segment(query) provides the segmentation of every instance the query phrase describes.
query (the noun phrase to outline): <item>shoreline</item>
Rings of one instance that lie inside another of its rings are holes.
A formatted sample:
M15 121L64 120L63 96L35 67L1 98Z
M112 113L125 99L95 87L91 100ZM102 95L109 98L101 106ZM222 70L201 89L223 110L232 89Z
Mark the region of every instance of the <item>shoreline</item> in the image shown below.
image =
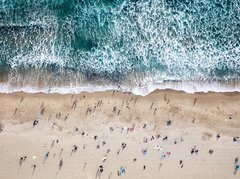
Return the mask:
M194 82L166 81L161 83L135 86L131 85L128 86L124 85L95 85L90 83L82 84L83 86L76 85L72 84L69 86L60 86L62 87L54 86L50 86L46 87L42 86L27 86L23 87L16 85L12 86L11 84L4 83L0 83L0 93L13 93L17 92L34 93L42 93L49 94L47 93L72 94L79 94L83 92L88 92L92 93L97 92L103 92L108 91L115 90L123 92L130 92L136 95L145 96L158 90L167 90L182 91L186 93L193 94L202 92L205 93L213 92L220 93L225 93L240 92L240 83L236 82Z

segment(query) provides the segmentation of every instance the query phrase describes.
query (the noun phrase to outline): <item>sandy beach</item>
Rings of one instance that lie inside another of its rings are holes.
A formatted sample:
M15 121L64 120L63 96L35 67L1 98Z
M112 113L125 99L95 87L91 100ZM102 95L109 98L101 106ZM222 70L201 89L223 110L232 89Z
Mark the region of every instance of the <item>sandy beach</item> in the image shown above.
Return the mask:
M63 95L59 94L49 94L37 93L33 94L25 93L0 94L0 124L1 128L0 139L0 179L54 178L93 179L97 178L108 179L118 178L141 179L147 178L152 179L232 179L240 177L240 171L234 168L240 164L240 138L240 112L240 93L202 93L190 94L169 90L158 90L146 96L139 96L126 92L112 91Z

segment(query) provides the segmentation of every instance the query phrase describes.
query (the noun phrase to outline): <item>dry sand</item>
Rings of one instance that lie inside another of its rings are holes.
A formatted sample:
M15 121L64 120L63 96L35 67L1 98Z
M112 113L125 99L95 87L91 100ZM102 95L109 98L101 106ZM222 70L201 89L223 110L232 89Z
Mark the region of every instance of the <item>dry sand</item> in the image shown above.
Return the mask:
M76 178L80 179L95 178L100 164L104 169L100 179L119 178L139 179L143 178L158 179L223 179L240 178L240 170L234 175L234 161L236 157L240 157L240 142L233 142L233 137L240 136L240 93L207 93L189 94L168 90L156 91L145 97L137 96L132 94L115 91L88 93L83 93L75 95L14 93L10 94L0 94L0 125L3 130L0 134L0 179L6 179L19 178L23 179L34 178ZM122 165L126 169L126 173L117 177L117 172ZM189 154L194 146L199 150L198 154ZM21 156L28 156L20 167L19 161ZM162 155L171 152L170 156L162 160ZM77 151L72 153L73 145L78 145ZM141 153L144 148L148 148L146 156ZM49 158L44 161L45 152L49 152ZM125 128L130 128L135 125L134 130L128 132ZM126 149L121 149L122 142L127 144ZM59 163L62 158L63 166L59 171ZM33 120L40 122L33 128ZM173 125L167 126L167 120L171 120ZM207 154L210 149L214 150L212 155ZM215 135L219 133L221 137L217 140ZM162 141L164 136L168 136L168 140ZM181 159L184 164L182 168L179 163ZM156 145L161 146L161 150L156 149ZM37 165L33 173L32 165ZM144 138L148 139L147 143L142 142ZM106 162L101 161L106 156ZM159 133L160 139L155 138ZM147 128L142 129L145 123ZM94 140L95 135L99 137ZM142 170L145 164L146 169ZM112 133L109 128L113 128ZM55 140L54 146L51 144ZM102 145L103 140L106 144ZM134 157L138 160L133 161ZM55 143L58 138L59 142Z

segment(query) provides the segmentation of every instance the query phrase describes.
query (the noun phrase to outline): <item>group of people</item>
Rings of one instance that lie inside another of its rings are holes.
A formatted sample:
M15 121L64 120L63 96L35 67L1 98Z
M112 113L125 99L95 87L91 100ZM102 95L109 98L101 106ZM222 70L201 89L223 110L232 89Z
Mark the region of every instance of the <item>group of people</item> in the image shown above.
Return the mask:
M142 143L148 143L149 139L151 141L156 140L161 138L163 142L168 140L168 136L157 134L156 136L151 135L151 137L143 137ZM155 147L160 153L160 159L163 160L170 156L171 155L171 151L164 151L162 146L156 145ZM102 160L102 165L100 165L97 171L96 176L101 176L104 171L104 165L103 165L107 158L108 153L110 153L111 149L108 149L106 153L104 158ZM123 131L129 132L133 132L135 128L135 124L130 127L122 127L121 129L121 133L123 133ZM126 173L126 167L122 166L117 171L117 176L120 176ZM240 171L240 166L238 162L238 158L236 158L234 164L235 164L234 173L235 175L239 169ZM123 142L122 141L121 146L117 152L118 155L122 149L122 152L127 146L127 142ZM199 149L195 146L191 149L190 153L191 155L195 154L197 155L199 151ZM21 166L23 162L27 159L27 156L23 156L20 158L19 165ZM147 155L148 151L148 147L144 147L141 151L143 155ZM71 154L76 152L78 150L78 146L74 144L72 149ZM61 160L60 158L58 170L59 168L60 171L63 166L63 159L61 158ZM44 156L44 163L48 158L50 153L51 152L47 151ZM54 139L51 144L51 148L53 147L55 143L59 143L59 139ZM179 161L180 168L184 168L184 164L183 160ZM98 135L94 135L92 140L98 141L99 139ZM87 136L89 135L84 131L80 133L82 137ZM39 122L38 120L34 120L33 123L33 127L37 125ZM209 155L213 155L214 151L213 149L209 149L209 152L208 150ZM167 123L167 127L168 126L172 125L172 121L168 119ZM148 124L144 124L142 128L144 130L148 128ZM234 137L232 141L236 142L240 139L238 137ZM33 170L33 174L36 169L36 164L33 164L32 166ZM219 140L221 134L217 134L215 139ZM108 129L112 133L114 130L113 126ZM102 146L106 145L106 141L104 139L102 142ZM144 164L142 169L146 171L146 164ZM75 108L77 101L75 101L74 106L73 104L72 108ZM137 162L137 158L133 158L133 162ZM61 157L62 151L63 153L63 148L62 148L59 156ZM178 143L176 139L175 139L173 143L176 144ZM99 149L101 145L97 144L97 149ZM159 168L160 169L161 168L163 164L161 162ZM86 146L84 143L83 148L84 150ZM84 170L85 168L87 163L85 161ZM181 136L181 140L183 143L183 140ZM79 130L77 127L77 131Z

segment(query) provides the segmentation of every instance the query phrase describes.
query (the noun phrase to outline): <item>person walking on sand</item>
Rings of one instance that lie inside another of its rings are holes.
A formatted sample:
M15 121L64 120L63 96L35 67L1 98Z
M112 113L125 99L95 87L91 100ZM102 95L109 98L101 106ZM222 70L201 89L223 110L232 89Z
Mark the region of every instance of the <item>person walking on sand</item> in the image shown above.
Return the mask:
M120 148L117 152L117 154L118 156L120 152Z
M181 168L183 168L184 165L182 160L181 159L179 163Z
M59 163L59 169L60 171L63 165L63 160L61 159Z
M76 152L78 148L78 146L74 145L73 148L73 152Z
M33 171L32 172L32 176L34 174L36 167L35 163L33 166L32 164Z
M24 159L22 158L24 157L21 157L19 163L20 167L22 164Z
M49 155L49 150L45 155L45 159L47 159Z
M102 172L103 174L103 167L104 166L100 165L97 171L95 179L96 177L97 179L97 175L100 179Z
M234 161L234 164L237 164L239 159L237 156Z
M45 163L45 162L48 158L49 154L49 151L45 154L43 163Z

